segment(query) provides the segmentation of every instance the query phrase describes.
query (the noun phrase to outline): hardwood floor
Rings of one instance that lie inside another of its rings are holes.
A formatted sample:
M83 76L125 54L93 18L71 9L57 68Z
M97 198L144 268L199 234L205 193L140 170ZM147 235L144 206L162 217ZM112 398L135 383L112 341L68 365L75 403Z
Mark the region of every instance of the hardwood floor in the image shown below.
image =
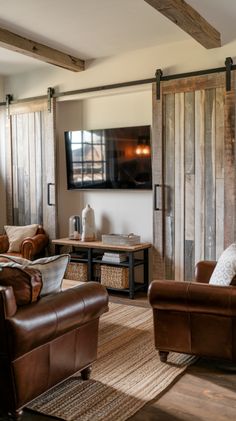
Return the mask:
M157 400L145 405L140 411L129 419L133 421L236 421L236 367L229 364L224 364L219 361L215 361L206 359L199 359L194 365L190 366L182 377L176 381L174 385ZM110 295L110 300L114 302L118 302L130 305L142 306L146 307L149 306L145 294L139 293L134 300L130 300L122 294ZM52 421L57 418L48 417L25 410L21 421ZM0 414L0 421L5 421L8 419Z

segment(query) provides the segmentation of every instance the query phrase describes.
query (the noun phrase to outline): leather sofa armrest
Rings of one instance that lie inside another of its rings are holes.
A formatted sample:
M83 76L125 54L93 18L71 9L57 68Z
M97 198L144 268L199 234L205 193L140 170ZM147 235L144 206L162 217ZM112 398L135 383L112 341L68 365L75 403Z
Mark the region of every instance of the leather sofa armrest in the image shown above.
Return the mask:
M14 316L17 310L17 306L13 289L11 286L6 287L0 286L0 306L1 318L5 318L3 319L9 318Z
M21 243L21 247L20 252L23 258L25 258L31 260L36 256L40 254L47 246L49 241L49 238L47 234L36 234L35 236L31 238L27 238Z
M198 282L204 283L208 283L210 279L215 267L217 262L215 261L200 261L196 264L195 269L195 281Z
M9 245L9 243L7 235L0 235L0 253L4 253L8 251Z
M232 286L224 286L226 287L212 285L196 282L184 282L164 280L165 281L154 281L150 284L148 296L149 296L149 301L153 309L172 311L180 311L192 313L203 313L229 316L236 315L236 287Z
M87 282L87 283L53 294L48 295L41 298L36 302L29 305L19 307L15 315L7 320L11 334L11 356L15 358L68 332L94 320L99 318L104 312L108 311L108 294L105 288L100 284L96 282Z

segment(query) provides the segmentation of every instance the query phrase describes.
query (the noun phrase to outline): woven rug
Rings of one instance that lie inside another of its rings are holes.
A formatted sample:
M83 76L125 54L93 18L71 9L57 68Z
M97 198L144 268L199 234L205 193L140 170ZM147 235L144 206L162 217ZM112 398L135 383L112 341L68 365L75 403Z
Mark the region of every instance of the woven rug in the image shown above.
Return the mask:
M154 347L154 341L152 315L151 309L140 307L110 303L110 311L102 316L100 320L99 338L98 359L93 365L91 379L87 381L82 381L78 373L33 401L28 407L32 410L68 421L125 421L145 405L149 401L161 395L189 365L194 362L195 358L184 354L170 353L168 357L168 365L159 361L158 354Z

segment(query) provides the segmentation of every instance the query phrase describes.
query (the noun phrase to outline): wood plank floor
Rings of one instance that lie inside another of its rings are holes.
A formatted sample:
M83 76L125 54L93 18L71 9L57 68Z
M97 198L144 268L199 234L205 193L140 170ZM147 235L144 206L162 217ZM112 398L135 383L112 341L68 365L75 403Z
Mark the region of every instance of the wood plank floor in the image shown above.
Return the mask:
M157 400L145 405L140 411L129 419L133 421L236 421L236 367L229 364L223 364L218 361L203 359L199 359L194 365L189 367L183 376L165 393ZM134 300L130 300L126 297L122 295L110 295L112 301L132 305L148 307L148 303L145 294L139 293ZM53 417L48 417L25 410L21 421L52 421L57 419ZM5 421L8 419L2 414L0 414L0 421Z

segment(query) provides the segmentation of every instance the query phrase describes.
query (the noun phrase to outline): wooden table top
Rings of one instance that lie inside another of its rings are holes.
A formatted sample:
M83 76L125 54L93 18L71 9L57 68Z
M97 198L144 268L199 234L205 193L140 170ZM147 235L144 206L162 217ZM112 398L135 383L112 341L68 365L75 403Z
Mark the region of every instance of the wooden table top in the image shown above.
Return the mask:
M152 247L152 244L147 242L137 244L132 246L120 245L116 245L106 244L101 241L93 241L89 242L78 240L72 240L68 238L60 238L62 239L58 239L52 240L52 243L56 245L61 245L77 247L82 248L86 248L107 249L113 250L130 251L136 251L146 249Z

